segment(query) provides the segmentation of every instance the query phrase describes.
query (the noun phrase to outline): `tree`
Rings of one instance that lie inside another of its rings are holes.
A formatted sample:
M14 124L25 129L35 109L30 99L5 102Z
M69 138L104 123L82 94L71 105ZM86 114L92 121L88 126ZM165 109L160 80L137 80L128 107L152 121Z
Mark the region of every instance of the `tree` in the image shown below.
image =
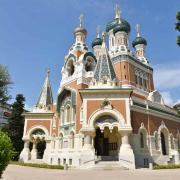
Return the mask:
M10 83L11 85L10 75L8 71L7 67L4 66L0 64L0 104L5 104L10 98L10 96L8 94L8 90Z
M6 168L13 155L13 149L11 141L7 134L1 131L0 132L0 179L2 176L3 172Z
M175 29L180 32L180 10L178 13L177 11L176 17L177 21ZM180 35L178 35L177 38L177 43L180 47Z
M4 129L8 134L11 139L14 149L16 153L15 157L14 155L14 160L18 160L20 153L21 152L23 148L23 144L24 144L22 140L24 124L24 118L22 114L24 111L24 106L25 98L22 94L18 94L16 97L16 101L13 103L12 108L12 112L8 120L8 124L7 125Z

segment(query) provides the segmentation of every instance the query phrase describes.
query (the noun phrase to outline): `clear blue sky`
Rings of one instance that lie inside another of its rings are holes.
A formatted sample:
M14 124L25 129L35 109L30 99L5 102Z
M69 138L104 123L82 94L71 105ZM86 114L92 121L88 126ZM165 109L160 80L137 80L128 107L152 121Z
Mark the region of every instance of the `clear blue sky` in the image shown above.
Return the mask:
M56 101L56 95L61 77L61 70L64 61L64 57L67 53L74 40L73 34L73 30L79 24L78 17L82 12L84 15L84 25L88 31L87 44L91 50L91 43L96 35L96 26L100 25L103 31L108 21L114 19L114 7L117 2L119 4L122 12L122 17L128 21L131 25L130 43L135 36L135 26L138 22L141 26L142 34L147 40L148 44L146 53L155 73L154 77L156 88L162 92L170 105L180 100L180 49L176 44L176 37L178 33L174 29L174 25L176 21L175 16L177 11L180 10L180 4L179 0L153 0L149 1L139 0L70 0L63 1L59 0L0 0L0 63L8 66L12 79L14 83L12 87L11 92L14 98L17 93L22 93L26 98L26 104L31 107L35 104L45 78L45 71L47 67L51 67L51 82L54 96Z

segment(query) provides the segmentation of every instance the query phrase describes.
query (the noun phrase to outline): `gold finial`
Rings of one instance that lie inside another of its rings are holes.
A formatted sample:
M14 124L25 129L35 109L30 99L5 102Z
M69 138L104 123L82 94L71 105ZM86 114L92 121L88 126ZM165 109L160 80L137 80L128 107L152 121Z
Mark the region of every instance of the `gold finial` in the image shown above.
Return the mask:
M138 24L136 25L137 37L140 37L140 25Z
M101 37L100 36L100 26L98 25L96 29L97 33L97 38Z
M115 18L119 18L120 20L121 16L121 12L118 4L116 4L115 9Z
M80 28L81 26L82 28L83 18L84 17L82 13L79 17L80 24Z

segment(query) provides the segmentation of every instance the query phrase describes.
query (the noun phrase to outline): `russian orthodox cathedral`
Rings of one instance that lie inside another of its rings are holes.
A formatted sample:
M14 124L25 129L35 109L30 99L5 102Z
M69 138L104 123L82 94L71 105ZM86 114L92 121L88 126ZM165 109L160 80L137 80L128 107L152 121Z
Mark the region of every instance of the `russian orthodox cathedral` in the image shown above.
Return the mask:
M166 105L160 93L154 89L153 74L153 70L146 56L145 51L147 46L147 42L145 38L141 36L139 24L137 27L137 34L132 44L134 50L130 49L130 44L129 40L131 28L130 24L123 18L117 5L114 19L107 23L106 30L101 36L98 29L97 36L92 42L92 53L88 48L86 44L87 31L83 25L83 19L80 15L80 24L74 31L74 43L65 57L63 66L61 72L62 77L55 102L53 100L50 81L50 71L48 70L43 87L37 102L31 112L25 113L24 136L23 134L24 147L20 156L20 161L27 162L34 162L38 161L49 164L60 164L78 168L93 168L99 163L108 161L115 162L117 166L133 169L140 167L148 167L152 164L180 164L180 118L176 110Z

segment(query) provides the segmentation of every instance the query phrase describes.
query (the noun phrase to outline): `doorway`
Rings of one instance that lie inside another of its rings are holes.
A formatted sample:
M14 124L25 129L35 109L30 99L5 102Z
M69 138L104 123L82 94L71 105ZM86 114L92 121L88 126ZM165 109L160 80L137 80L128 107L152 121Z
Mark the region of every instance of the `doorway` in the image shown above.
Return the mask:
M166 147L166 143L164 134L165 133L161 132L161 145L162 153L163 155L167 155Z

